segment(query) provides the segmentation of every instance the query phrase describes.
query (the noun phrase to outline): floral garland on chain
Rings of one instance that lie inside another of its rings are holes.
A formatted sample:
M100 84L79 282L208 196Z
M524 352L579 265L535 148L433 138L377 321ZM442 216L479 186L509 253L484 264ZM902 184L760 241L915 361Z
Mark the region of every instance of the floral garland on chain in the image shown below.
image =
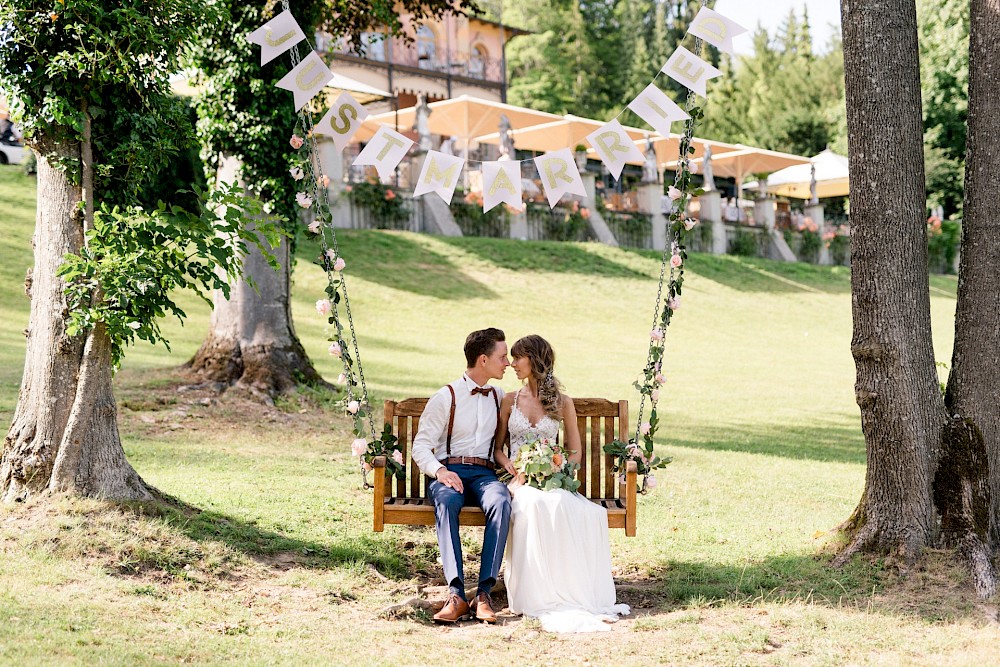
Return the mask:
M336 383L347 386L345 396L339 403L353 421L351 453L359 458L363 488L372 488L367 475L373 468L373 460L380 455L386 457L386 472L402 479L406 476L401 447L392 432L391 424L386 424L380 436L376 435L374 420L361 364L359 347L348 298L345 273L346 262L340 253L329 205L328 188L331 178L323 172L318 156L312 113L305 106L299 113L297 128L305 138L295 132L288 142L297 152L307 145L307 150L299 154L289 174L305 187L296 194L296 201L302 209L312 211L313 219L307 226L308 232L320 242L322 252L316 263L325 271L327 278L326 297L315 302L316 311L334 328L327 339L330 343L328 353L340 359L343 370ZM293 66L299 61L298 46L291 49ZM346 328L339 311L342 303L347 320Z
M604 446L604 451L618 459L612 469L621 475L629 461L634 461L643 480L640 493L646 493L658 484L652 471L666 466L673 459L654 455L653 438L659 426L657 408L662 386L666 381L663 365L665 354L665 333L681 303L682 288L684 280L684 264L688 256L684 242L686 234L699 222L685 214L690 198L703 194L705 190L691 186L692 169L688 158L694 151L691 145L696 123L704 117L703 109L695 105L695 94L689 90L686 105L689 116L679 146L678 170L673 185L668 188L668 196L672 203L667 223L671 243L664 250L652 329L646 364L641 377L632 384L641 395L636 435L627 442L616 440ZM650 401L650 415L648 421L642 421L647 397ZM668 264L667 297L663 299L662 290ZM695 42L695 52L701 49L702 39Z

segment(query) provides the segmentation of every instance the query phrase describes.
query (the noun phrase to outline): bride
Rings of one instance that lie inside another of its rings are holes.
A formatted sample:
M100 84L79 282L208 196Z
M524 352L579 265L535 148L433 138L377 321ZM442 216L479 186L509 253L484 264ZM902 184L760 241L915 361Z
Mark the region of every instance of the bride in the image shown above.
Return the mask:
M540 336L532 335L519 339L510 350L518 379L527 383L519 390L504 396L494 455L495 461L513 475L510 536L507 543L506 585L510 610L514 613L537 617L545 630L552 632L590 632L611 630L606 622L630 612L628 605L615 604L616 593L611 573L607 511L581 495L564 490L544 491L520 483L513 462L519 449L530 435L554 440L559 432L560 421L565 423L565 440L562 444L573 464L581 462L581 442L573 400L561 393L553 371L555 356L550 344ZM502 451L508 433L510 438L510 456Z

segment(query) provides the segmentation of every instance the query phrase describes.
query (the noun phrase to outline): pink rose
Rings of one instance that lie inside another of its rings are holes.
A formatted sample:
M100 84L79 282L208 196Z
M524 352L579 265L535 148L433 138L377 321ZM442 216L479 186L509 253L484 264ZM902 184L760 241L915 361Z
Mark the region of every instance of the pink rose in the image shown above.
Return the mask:
M650 397L653 402L659 401L660 391L661 390L655 389L651 392Z
M639 430L642 435L648 435L651 429L651 424L648 422L643 422L640 426Z
M393 460L398 464L402 465L404 461L403 458L402 452L398 450L395 450L392 455Z
M656 382L661 385L665 383L665 376L661 373L658 372L655 377Z
M330 354L336 357L341 357L342 351L340 344L335 342L329 346L328 350L329 354Z
M301 168L296 166L297 167L293 167L288 171L294 180L298 181L304 178L304 172Z
M341 373L338 377L336 382L341 385L345 384L347 380L345 373Z
M367 445L367 441L363 438L358 438L353 441L351 446L354 456L361 456L366 453L368 449Z
M656 488L657 484L657 481L655 477L651 475L647 475L644 480L644 484L646 488L651 489Z
M299 192L296 196L296 200L299 206L303 208L307 209L311 207L313 202L312 198L303 192Z
M698 220L693 218L689 218L685 219L684 224L685 229L689 231L696 225L698 224Z
M688 168L690 172L690 173L694 174L698 172L698 164L689 162L688 164Z
M317 178L317 183L324 187L328 187L331 181L330 177L327 175L323 175Z
M387 189L384 196L387 201L390 201L396 198L396 194L393 190L389 189Z
M359 401L353 400L348 403L347 407L347 411L352 414L357 414L360 408Z
M580 212L581 217L586 220L589 220L591 214L588 208L583 208Z
M338 259L334 262L333 269L337 271L343 271L346 266L346 263L343 258L336 258Z
M657 342L663 340L664 334L662 330L658 328L653 328L650 333L650 339Z
M333 249L328 249L325 251L325 255L328 261L332 264L335 260L337 256Z
M677 268L681 267L683 260L679 254L675 254L671 256L670 264L673 268Z
M322 316L326 316L331 312L332 306L331 302L326 299L322 299L316 301L316 309L318 313Z
M353 188L353 186L349 184L345 186L345 191L349 193L350 192L352 192Z
M314 220L307 227L310 233L319 234L321 230L321 220Z
M682 196L682 192L674 186L670 186L667 193L669 198L674 201L678 200Z
M293 134L289 141L290 145L295 149L300 149L304 142L302 138L295 134Z
M368 472L372 470L372 466L367 462L364 462L362 465L363 471Z
M680 297L675 297L670 298L667 303L668 307L673 311L679 310L680 306Z

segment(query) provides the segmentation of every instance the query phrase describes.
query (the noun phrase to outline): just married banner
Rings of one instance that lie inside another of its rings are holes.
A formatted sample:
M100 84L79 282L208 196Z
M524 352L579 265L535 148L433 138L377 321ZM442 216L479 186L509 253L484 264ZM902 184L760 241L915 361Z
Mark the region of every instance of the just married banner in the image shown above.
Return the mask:
M533 158L548 202L551 208L566 194L586 196L582 178L570 148L566 147ZM504 202L515 209L521 210L521 162L516 160L482 161L484 212ZM367 165L374 167L383 183L388 181L415 142L382 124L352 164ZM617 181L627 161L641 161L642 155L616 117L588 136L587 141ZM669 136L672 123L689 119L690 115L656 85L653 81L626 106L661 136ZM413 196L434 192L450 204L466 159L436 151L428 151ZM300 110L333 78L333 74L318 53L312 51L276 84L292 93L295 110ZM314 128L315 133L330 136L338 151L342 151L355 135L368 115L364 107L344 91ZM678 46L656 76L662 73L701 97L707 97L707 81L721 76L722 72L688 49ZM305 34L287 9L247 36L250 41L261 46L261 65L285 53L305 38ZM733 54L733 38L748 31L734 21L708 8L701 8L687 32L726 53Z

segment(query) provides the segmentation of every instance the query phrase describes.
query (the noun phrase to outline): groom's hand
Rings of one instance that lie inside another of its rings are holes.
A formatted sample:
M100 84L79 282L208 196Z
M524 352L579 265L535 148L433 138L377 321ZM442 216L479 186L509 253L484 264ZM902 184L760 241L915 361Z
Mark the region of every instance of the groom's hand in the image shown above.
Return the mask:
M455 473L443 467L436 472L436 478L440 483L461 493L464 493L464 490L461 478Z

